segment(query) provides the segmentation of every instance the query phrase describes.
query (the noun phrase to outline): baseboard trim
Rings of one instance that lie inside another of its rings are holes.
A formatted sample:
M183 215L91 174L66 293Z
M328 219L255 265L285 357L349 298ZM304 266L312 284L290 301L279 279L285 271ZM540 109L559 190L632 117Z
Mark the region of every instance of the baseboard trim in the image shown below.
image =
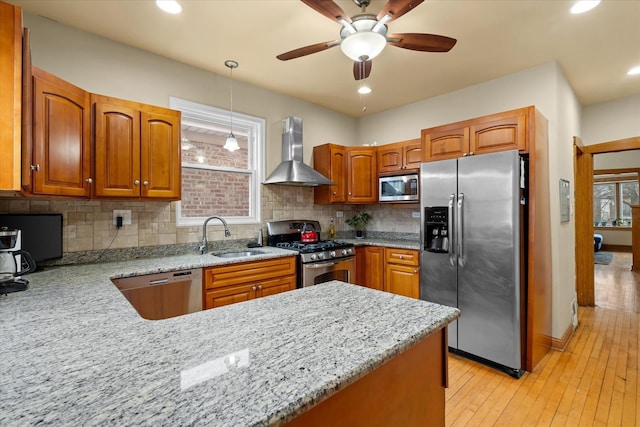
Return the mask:
M603 244L601 250L605 251L622 252L632 252L632 246L624 245L619 245Z
M551 344L551 349L557 351L564 351L566 348L575 330L572 323L570 323L567 329L563 335L560 339L552 337Z

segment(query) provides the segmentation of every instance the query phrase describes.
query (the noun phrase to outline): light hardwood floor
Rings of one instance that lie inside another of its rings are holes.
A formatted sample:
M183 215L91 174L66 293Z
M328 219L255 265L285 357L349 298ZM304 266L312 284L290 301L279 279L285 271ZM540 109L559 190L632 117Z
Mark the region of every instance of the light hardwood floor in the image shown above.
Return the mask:
M638 355L640 348L638 336L640 325L639 302L640 274L628 271L631 261L630 254L616 252L611 265L596 265L596 307L579 307L579 325L564 352L551 351L533 371L516 380L498 371L454 355L449 356L449 387L446 391L446 425L454 426L640 426L640 384L638 380Z

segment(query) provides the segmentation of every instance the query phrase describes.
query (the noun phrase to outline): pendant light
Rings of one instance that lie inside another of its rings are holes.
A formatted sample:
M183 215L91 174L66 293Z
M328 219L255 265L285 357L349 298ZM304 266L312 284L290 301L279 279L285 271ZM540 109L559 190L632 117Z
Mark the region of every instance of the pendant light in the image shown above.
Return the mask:
M237 68L239 64L236 61L230 60L225 61L225 66L230 69L231 82L230 99L231 100L230 107L231 114L230 127L230 133L227 138L223 148L231 152L235 151L240 149L236 138L233 132L233 69Z

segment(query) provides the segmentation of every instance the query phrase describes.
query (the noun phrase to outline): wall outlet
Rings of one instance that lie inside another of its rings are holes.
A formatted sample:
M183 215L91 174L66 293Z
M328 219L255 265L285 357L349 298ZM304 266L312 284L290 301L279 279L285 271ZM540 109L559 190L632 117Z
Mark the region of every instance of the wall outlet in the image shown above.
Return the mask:
M336 211L336 218L342 218L343 216L343 211Z
M113 225L117 225L117 217L120 216L123 218L123 225L130 225L131 223L131 210L114 210L113 213Z
M412 213L412 218L420 218L420 211L415 211L413 212Z

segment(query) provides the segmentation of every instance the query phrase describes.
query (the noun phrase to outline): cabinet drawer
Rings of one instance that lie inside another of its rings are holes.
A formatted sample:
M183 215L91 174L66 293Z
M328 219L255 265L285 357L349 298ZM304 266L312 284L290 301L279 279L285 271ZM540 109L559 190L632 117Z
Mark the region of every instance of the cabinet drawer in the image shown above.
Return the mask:
M204 268L204 279L205 289L211 289L220 288L232 285L237 285L257 282L262 280L296 274L296 257L292 256L261 261L244 262L221 266Z
M397 249L391 248L386 248L385 253L385 259L386 263L396 264L403 265L412 266L416 267L419 266L419 252L414 250Z

